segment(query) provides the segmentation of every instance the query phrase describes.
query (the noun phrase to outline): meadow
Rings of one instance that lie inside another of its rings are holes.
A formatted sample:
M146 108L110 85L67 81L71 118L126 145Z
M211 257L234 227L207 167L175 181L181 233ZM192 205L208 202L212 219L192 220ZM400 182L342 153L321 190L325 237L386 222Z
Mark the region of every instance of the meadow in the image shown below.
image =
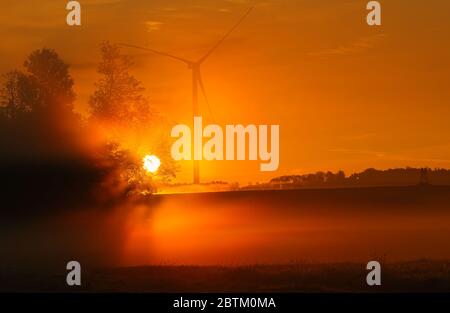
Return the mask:
M411 186L360 188L251 191L159 195L110 208L86 208L15 221L3 221L0 240L2 248L1 276L4 290L29 290L52 291L65 290L65 264L72 259L82 264L82 290L93 291L369 291L365 285L366 263L374 259L383 264L383 286L378 289L386 291L425 290L449 291L450 225L450 188L443 186Z

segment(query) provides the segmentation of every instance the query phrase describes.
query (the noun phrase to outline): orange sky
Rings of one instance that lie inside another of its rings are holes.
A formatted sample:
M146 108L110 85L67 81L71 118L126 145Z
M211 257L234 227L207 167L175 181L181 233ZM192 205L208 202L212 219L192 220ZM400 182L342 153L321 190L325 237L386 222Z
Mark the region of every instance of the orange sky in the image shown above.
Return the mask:
M203 65L202 70L215 121L221 124L279 124L281 131L280 167L277 172L263 173L259 171L259 162L203 162L202 179L247 182L264 181L281 174L313 172L319 170L344 170L349 173L371 167L382 168L411 166L450 167L450 77L450 2L445 0L416 1L412 0L382 1L382 27L369 27L365 22L367 0L334 1L330 0L265 0L261 1L229 0L172 1L168 0L82 0L82 27L68 27L65 22L65 1L41 0L14 1L3 0L0 5L0 72L21 67L23 60L34 49L52 47L70 64L75 83L78 110L85 111L88 99L94 88L96 65L99 59L98 46L102 40L142 45L193 59L199 58L252 4L256 4L255 10L241 26ZM152 104L174 124L191 121L191 76L186 66L165 58L125 48L124 52L135 57L133 72L144 84ZM187 164L179 174L179 182L192 179ZM202 101L201 109L206 122L213 122L206 106Z

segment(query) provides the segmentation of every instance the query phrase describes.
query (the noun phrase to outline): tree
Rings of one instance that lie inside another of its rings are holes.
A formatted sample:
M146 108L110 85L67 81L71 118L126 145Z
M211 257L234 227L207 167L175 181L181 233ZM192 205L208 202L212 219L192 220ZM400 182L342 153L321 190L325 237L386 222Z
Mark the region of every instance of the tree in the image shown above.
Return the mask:
M3 116L9 118L16 118L19 114L31 111L34 103L38 102L39 92L37 87L33 80L23 73L16 70L14 70L4 74L4 82L0 91L0 106L2 109Z
M14 159L28 158L37 155L50 158L64 154L73 155L79 152L81 127L79 118L73 111L73 103L75 96L73 89L73 81L69 73L69 67L58 55L54 50L48 49L34 50L23 63L27 72L15 70L9 72L4 75L4 80L0 88L0 105L1 109L0 132L0 148L3 157Z
M29 74L29 78L39 87L39 100L33 109L48 109L52 111L72 111L75 98L75 94L73 90L73 86L74 82L69 73L69 65L64 62L53 49L42 49L33 51L23 63Z
M129 73L129 69L132 63L129 57L120 54L120 50L118 46L107 42L102 42L100 50L101 50L102 60L98 67L98 72L101 76L100 80L96 83L96 89L89 102L92 116L97 119L110 121L121 124L126 123L130 125L138 126L149 121L153 112L150 107L148 101L143 95L144 89L139 81Z
M100 125L102 133L106 135L108 141L116 150L121 151L120 155L127 155L127 158L115 158L116 167L121 168L127 182L133 191L141 192L151 179L144 171L142 167L142 157L146 154L156 154L162 161L157 177L163 181L169 180L175 176L176 168L174 162L169 153L170 150L166 138L170 133L166 128L164 120L151 106L148 99L144 94L145 89L140 82L129 72L133 62L128 56L122 55L118 46L104 41L100 47L101 61L98 67L98 72L101 76L96 84L96 88L89 101L91 118L95 125ZM115 147L115 143L120 144Z
M20 113L31 112L38 113L43 118L50 118L54 119L56 115L64 113L66 117L73 112L73 103L75 99L75 94L73 90L73 81L69 73L69 67L58 55L53 49L42 49L33 51L24 62L24 66L27 71L27 74L17 70L10 71L4 75L4 82L0 91L0 105L2 109L2 115L11 118L16 117Z

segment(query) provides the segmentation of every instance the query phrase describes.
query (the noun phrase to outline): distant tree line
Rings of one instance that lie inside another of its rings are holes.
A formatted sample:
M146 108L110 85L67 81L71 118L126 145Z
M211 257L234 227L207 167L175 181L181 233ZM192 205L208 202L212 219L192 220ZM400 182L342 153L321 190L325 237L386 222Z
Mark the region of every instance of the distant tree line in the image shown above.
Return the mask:
M370 168L358 173L351 174L350 176L346 176L342 170L335 173L329 172L319 172L311 174L297 175L287 175L274 178L267 184L260 184L260 188L277 186L281 188L323 187L368 186L404 186L421 184L444 185L450 185L450 170L446 169L412 168L409 167L405 168L398 168L383 170L379 170Z

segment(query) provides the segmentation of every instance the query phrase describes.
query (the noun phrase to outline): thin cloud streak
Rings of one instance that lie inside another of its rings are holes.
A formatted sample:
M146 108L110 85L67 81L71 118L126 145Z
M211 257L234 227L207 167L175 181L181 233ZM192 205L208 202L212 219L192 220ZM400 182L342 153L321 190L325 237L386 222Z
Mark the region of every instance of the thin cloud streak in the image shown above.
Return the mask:
M368 37L360 38L351 43L333 48L321 50L322 51L312 52L308 53L308 55L313 56L328 56L351 55L361 53L368 50L372 49L379 45L382 40L388 35L384 34L377 34Z

